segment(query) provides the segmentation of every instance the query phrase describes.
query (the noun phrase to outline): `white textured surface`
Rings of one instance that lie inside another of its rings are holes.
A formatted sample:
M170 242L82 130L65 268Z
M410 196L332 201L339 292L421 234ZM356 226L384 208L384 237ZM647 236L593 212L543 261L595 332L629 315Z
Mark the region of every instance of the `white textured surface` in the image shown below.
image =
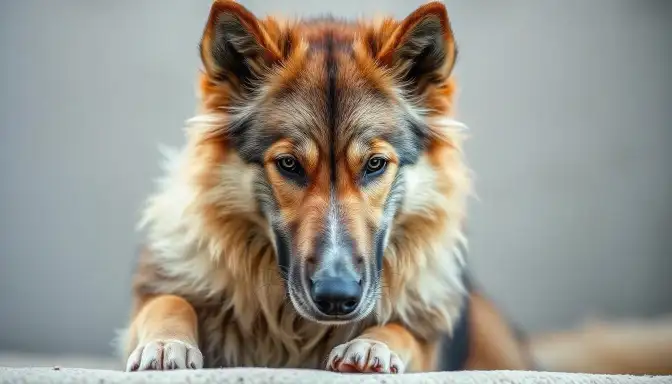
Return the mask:
M25 353L10 351L0 351L0 367L22 368L27 367L35 368L42 367L80 368L106 370L119 370L125 367L118 359L102 356L87 356L68 354L47 354Z
M672 376L648 377L604 375L590 375L515 371L463 372L391 375L338 374L324 371L256 368L252 369L241 368L233 369L185 370L158 372L139 372L129 373L118 371L71 368L0 368L0 383L38 383L42 384L67 382L72 383L171 383L291 383L299 384L304 383L312 384L328 382L333 383L458 383L483 384L540 383L658 383L672 383Z
M360 375L331 373L323 371L255 368L193 370L161 372L140 372L128 373L121 371L119 362L111 358L86 356L26 354L11 352L0 352L0 384L9 383L132 383L156 382L161 383L304 383L314 384L326 382L357 383L451 383L492 384L533 383L575 383L579 384L598 383L672 383L672 376L648 377L605 375L593 375L537 372L501 371L479 372L462 372L396 375Z

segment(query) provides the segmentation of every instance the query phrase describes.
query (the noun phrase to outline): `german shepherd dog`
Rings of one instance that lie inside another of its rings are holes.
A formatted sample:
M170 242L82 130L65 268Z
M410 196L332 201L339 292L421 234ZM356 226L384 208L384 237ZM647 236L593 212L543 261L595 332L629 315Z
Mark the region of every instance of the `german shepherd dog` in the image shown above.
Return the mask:
M456 86L452 72L458 52L446 8L441 2L426 3L401 21L390 18L353 22L324 18L304 20L259 19L235 1L214 1L201 39L200 110L188 123L186 146L170 156L165 176L157 192L149 199L141 225L149 234L134 277L134 305L130 325L124 333L123 349L128 371L243 366L311 368L345 372L398 373L442 370L563 368L607 372L660 373L671 366L653 352L624 364L596 364L598 352L587 357L583 336L555 337L551 354L547 338L535 349L522 339L474 285L466 266L467 243L463 230L471 190L470 173L463 157L464 126L454 119ZM661 354L670 350L669 341L658 349Z

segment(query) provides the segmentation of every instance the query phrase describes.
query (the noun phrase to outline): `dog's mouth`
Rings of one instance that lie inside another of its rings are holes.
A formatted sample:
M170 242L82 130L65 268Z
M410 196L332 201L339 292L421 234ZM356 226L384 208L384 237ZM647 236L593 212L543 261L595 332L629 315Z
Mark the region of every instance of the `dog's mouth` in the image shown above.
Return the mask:
M292 268L287 276L286 285L287 292L291 302L297 313L308 320L327 325L341 325L359 321L369 316L375 309L380 293L380 280L374 273L366 274L358 281L354 281L343 278L334 277L325 279L315 280L308 278L306 273L300 273L299 268Z

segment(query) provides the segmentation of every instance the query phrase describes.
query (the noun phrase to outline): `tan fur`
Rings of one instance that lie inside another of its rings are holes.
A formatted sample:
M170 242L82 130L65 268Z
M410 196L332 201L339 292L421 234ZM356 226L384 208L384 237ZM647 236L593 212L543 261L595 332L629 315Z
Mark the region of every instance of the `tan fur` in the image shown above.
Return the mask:
M541 369L551 371L608 374L672 375L672 315L648 320L620 321L591 323L582 328L536 335L531 338L530 350Z
M362 339L379 341L386 344L392 350L399 354L402 361L410 362L411 365L406 369L416 372L424 372L436 370L438 353L437 349L438 345L435 342L419 340L404 327L398 324L392 323L384 326L378 326L370 328L364 331L360 337Z
M192 306L187 301L180 297L172 295L162 295L147 299L140 311L136 314L133 326L136 328L133 333L137 339L137 344L144 344L150 341L159 340L178 339L196 345L198 341L198 335L197 318Z
M477 370L525 370L533 366L525 346L521 345L497 309L492 303L481 295L477 293L471 295L471 311L470 335L471 339L469 356L466 365L466 369Z

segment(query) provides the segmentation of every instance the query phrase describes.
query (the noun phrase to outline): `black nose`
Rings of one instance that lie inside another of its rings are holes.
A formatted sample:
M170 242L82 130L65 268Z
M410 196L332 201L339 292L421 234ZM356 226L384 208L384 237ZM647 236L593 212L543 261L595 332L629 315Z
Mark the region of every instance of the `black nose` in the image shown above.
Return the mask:
M351 279L335 278L326 278L315 281L312 285L311 290L311 295L314 302L320 311L327 315L345 315L351 313L358 305L362 293L361 284L357 281Z

